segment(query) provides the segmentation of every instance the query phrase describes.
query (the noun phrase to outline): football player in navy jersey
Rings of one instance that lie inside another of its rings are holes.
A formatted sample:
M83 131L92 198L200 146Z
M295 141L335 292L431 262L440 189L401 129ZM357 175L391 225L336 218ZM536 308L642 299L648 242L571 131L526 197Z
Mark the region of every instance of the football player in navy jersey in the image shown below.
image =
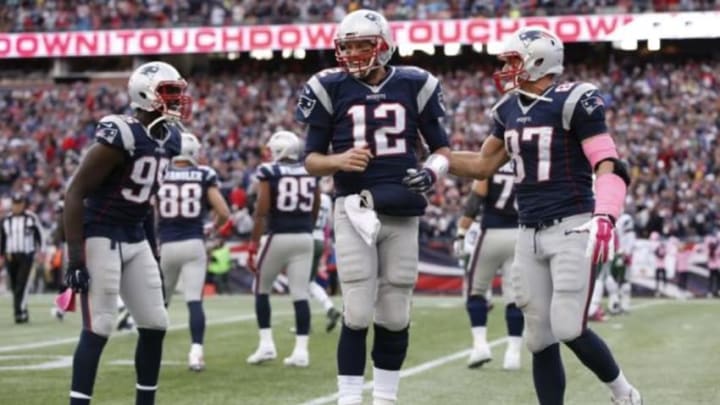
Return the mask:
M205 367L203 345L205 325L205 317L202 305L202 295L207 267L207 258L204 240L204 221L208 206L213 209L216 230L222 228L229 219L229 208L219 189L217 175L212 168L197 163L201 144L192 133L183 132L181 136L181 154L173 158L158 194L157 209L159 218L158 229L160 244L161 269L163 273L166 303L169 304L179 278L182 277L183 295L189 311L189 324L191 336L191 349L188 355L189 368L193 371L202 371Z
M468 199L463 217L459 220L456 241L463 243L466 232L477 216L481 213L480 235L475 243L467 270L468 278L467 283L466 308L470 320L473 339L473 347L467 363L469 368L476 368L491 360L492 356L486 336L488 305L486 295L492 288L492 280L498 271L502 271L502 293L506 303L505 316L508 335L508 343L504 358L503 368L507 370L518 370L521 366L521 354L523 323L522 313L512 299L510 268L513 260L515 243L517 239L517 214L513 189L514 178L512 169L508 163L499 169L490 179L475 181Z
M266 145L271 153L273 162L261 165L257 170L258 192L248 262L256 277L255 307L260 339L257 350L246 359L249 364L259 364L276 358L276 350L272 334L269 296L274 280L283 269L287 269L287 277L295 311L296 342L293 352L284 361L285 366L304 367L309 366L308 338L310 326L310 311L308 299L310 278L313 256L313 231L319 207L320 190L317 178L308 174L300 161L301 142L293 132L280 131L273 134ZM256 256L262 235L267 232L258 253L257 261Z
M318 176L333 175L336 193L334 220L338 272L343 293L344 315L337 351L339 404L358 404L362 402L363 377L366 360L366 338L369 326L374 323L374 339L372 353L374 381L373 400L375 404L394 404L397 400L399 373L407 352L411 297L418 271L418 217L424 213L427 202L422 193L430 190L438 178L447 172L449 152L447 135L439 119L445 114L439 80L426 71L415 67L399 67L387 65L396 47L387 20L376 11L358 10L347 15L338 26L335 39L336 57L341 67L322 71L310 78L299 97L296 118L308 125L305 166L310 174ZM421 139L420 134L432 153L420 170L415 150Z
M154 404L157 389L163 340L169 319L164 305L160 270L149 241L154 241L154 235L146 235L144 222L152 220L150 199L157 192L169 161L181 151L180 131L175 122L189 117L192 99L184 93L187 85L174 66L161 62L150 62L140 66L129 76L128 89L133 115L109 115L102 118L96 128L94 144L89 148L70 182L65 198L64 226L68 249L68 264L65 283L80 295L83 320L83 327L74 356L70 405L90 404L100 356L114 326L117 294L121 295L137 325L138 339L135 357L136 381L136 404Z
M480 152L453 152L450 171L457 175L485 179L508 160L513 160L520 226L513 265L511 269L515 301L524 313L527 346L533 354L533 372L536 395L541 404L562 404L564 400L565 378L558 342L564 342L588 368L610 388L613 404L642 404L641 395L627 380L603 340L587 327L587 306L591 295L595 267L613 258L614 242L614 222L621 214L630 178L606 126L603 99L594 85L583 82L559 83L556 78L563 72L563 44L553 33L537 27L526 27L511 35L499 56L505 65L494 76L498 88L504 95L493 108L495 127L491 136L484 142ZM596 177L593 192L593 173Z

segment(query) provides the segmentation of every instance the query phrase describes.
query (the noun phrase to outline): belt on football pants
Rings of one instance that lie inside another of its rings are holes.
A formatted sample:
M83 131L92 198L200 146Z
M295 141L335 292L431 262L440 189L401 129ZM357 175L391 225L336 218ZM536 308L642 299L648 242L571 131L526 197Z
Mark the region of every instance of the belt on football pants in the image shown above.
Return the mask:
M564 218L557 218L553 219L544 220L532 223L523 223L519 224L520 229L525 229L542 230L553 226L563 222Z

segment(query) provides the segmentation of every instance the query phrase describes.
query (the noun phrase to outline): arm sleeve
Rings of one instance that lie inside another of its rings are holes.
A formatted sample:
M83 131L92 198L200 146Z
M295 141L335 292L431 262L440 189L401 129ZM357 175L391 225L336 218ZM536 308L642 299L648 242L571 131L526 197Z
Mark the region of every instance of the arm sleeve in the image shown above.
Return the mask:
M327 155L332 136L332 128L328 127L313 125L309 125L307 132L307 136L305 146L305 155L314 152L316 152Z
M212 187L219 187L220 186L219 181L217 174L215 170L209 167L206 167L205 185L207 188Z
M265 164L259 166L256 172L256 177L257 181L267 181L273 176L272 169L269 165Z
M421 121L419 129L429 147L431 152L443 147L449 147L449 142L448 137L444 127L439 118L438 118L427 121Z
M310 125L325 127L332 127L333 121L333 104L329 94L326 88L316 74L307 82L299 94L296 108L295 117L297 121Z
M492 136L504 141L505 126L500 117L497 109L493 109L492 111L493 123Z
M440 148L449 146L449 142L447 134L440 118L445 117L446 111L442 89L438 79L431 74L427 73L427 75L421 87L418 92L416 99L419 117L419 128L420 132L427 143L432 152Z

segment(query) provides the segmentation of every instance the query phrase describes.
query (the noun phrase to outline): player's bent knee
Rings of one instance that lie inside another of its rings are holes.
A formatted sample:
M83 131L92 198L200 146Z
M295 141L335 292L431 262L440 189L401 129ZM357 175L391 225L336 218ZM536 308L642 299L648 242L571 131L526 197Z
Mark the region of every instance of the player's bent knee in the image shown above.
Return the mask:
M558 342L552 331L549 324L546 322L540 322L539 318L525 313L524 316L524 321L525 343L529 351L533 353L537 353L549 346Z
M391 292L389 292L378 298L375 316L375 323L393 332L402 330L408 326L410 321L410 308L412 289L411 287L397 287Z
M114 329L116 320L116 315L113 311L112 313L107 313L93 314L91 319L91 323L89 329L94 333L101 336L105 337L109 337Z
M580 336L582 332L582 324L579 322L560 322L558 325L554 323L552 327L553 333L559 341L564 342L568 342L573 340Z
M145 316L139 317L135 319L138 328L141 328L155 330L167 330L169 323L168 315L166 310L163 305L163 307L157 308L145 314Z

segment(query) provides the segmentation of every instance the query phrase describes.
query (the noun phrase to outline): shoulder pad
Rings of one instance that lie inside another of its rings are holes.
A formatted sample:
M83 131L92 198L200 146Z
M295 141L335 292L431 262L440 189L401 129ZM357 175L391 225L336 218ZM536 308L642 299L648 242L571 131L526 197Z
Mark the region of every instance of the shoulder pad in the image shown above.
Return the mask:
M501 125L505 126L504 122L500 116L500 111L505 104L511 99L513 98L514 94L512 93L506 93L495 103L491 109L491 114L494 120L501 124Z
M275 165L271 163L264 163L259 165L256 171L256 176L258 180L267 180L275 176Z
M591 83L583 82L577 83L566 83L556 86L555 93L559 93L566 88L570 88L567 93L567 96L564 102L562 112L562 125L565 130L569 130L572 118L576 107L578 103L582 98L593 97L597 94L597 87Z
M106 144L124 149L131 155L135 152L135 137L132 128L133 125L140 125L139 121L132 117L124 115L107 115L100 120L97 126L95 134L96 138Z

